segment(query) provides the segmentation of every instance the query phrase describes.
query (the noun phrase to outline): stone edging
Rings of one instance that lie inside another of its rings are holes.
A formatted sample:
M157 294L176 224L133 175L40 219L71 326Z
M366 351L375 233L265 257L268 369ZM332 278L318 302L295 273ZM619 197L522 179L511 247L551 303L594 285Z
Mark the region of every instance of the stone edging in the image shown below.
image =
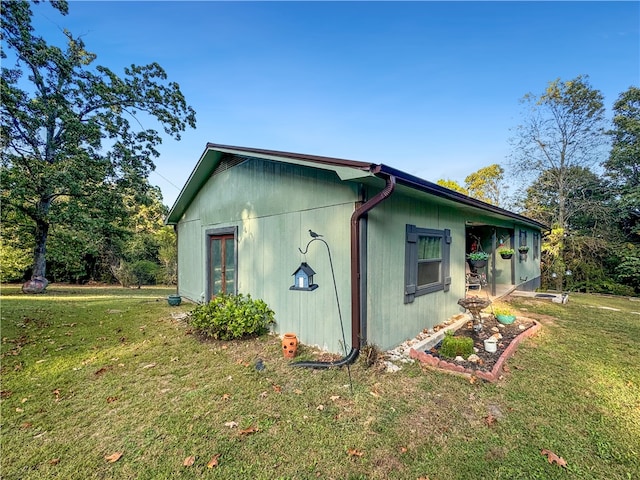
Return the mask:
M531 337L541 329L542 325L537 320L532 320L534 325L517 336L511 342L503 352L491 371L487 372L464 367L464 366L443 360L433 356L423 351L418 351L413 348L410 349L409 354L411 358L419 360L423 364L449 372L459 374L470 377L474 376L490 382L496 382L501 376L500 372L505 361L512 356L516 349L518 344L525 338Z

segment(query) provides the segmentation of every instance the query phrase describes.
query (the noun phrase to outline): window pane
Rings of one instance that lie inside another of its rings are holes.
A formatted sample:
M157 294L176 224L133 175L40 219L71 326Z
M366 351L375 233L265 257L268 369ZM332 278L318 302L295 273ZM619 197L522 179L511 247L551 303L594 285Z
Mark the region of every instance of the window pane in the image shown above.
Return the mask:
M235 294L235 263L234 240L233 238L225 240L225 293L231 294Z
M222 268L221 241L218 239L211 239L211 277L212 282L211 289L211 294L216 295L222 292Z
M422 286L431 284L441 282L441 277L440 273L441 269L441 262L437 261L432 261L428 262L418 262L418 286Z
M439 237L432 237L420 236L418 242L418 260L437 259L441 259L441 242L443 240Z

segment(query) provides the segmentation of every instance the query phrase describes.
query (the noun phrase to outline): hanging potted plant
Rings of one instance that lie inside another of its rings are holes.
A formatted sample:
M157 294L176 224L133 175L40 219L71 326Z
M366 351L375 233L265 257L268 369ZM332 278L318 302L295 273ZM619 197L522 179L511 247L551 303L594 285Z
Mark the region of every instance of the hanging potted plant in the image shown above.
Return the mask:
M486 266L489 255L485 252L478 251L467 254L467 258L470 265L475 268L482 268Z
M500 256L504 259L511 259L516 250L512 249L508 249L504 248L506 249L501 249L499 252Z
M529 250L529 246L525 245L523 245L518 248L518 250L520 255L520 259L522 260L526 260L527 258L527 254Z

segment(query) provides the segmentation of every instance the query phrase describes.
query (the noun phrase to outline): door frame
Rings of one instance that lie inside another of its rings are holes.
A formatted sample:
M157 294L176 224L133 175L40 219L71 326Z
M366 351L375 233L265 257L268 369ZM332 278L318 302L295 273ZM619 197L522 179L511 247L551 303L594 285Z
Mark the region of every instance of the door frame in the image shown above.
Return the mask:
M211 240L213 237L228 236L233 236L234 242L234 266L235 270L234 287L234 294L236 294L238 289L238 239L237 234L238 228L236 225L231 227L217 228L207 229L205 232L205 250L206 254L205 277L205 291L206 293L205 302L210 302L212 294L211 279L212 274L211 267Z

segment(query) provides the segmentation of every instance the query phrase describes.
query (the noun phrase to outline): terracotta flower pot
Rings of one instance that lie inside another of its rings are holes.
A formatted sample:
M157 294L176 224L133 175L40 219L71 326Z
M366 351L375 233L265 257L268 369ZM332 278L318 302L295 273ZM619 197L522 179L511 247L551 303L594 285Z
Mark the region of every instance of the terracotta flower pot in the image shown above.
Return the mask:
M285 358L293 358L296 356L298 344L298 340L295 334L291 333L285 333L283 337L282 342L283 353Z

